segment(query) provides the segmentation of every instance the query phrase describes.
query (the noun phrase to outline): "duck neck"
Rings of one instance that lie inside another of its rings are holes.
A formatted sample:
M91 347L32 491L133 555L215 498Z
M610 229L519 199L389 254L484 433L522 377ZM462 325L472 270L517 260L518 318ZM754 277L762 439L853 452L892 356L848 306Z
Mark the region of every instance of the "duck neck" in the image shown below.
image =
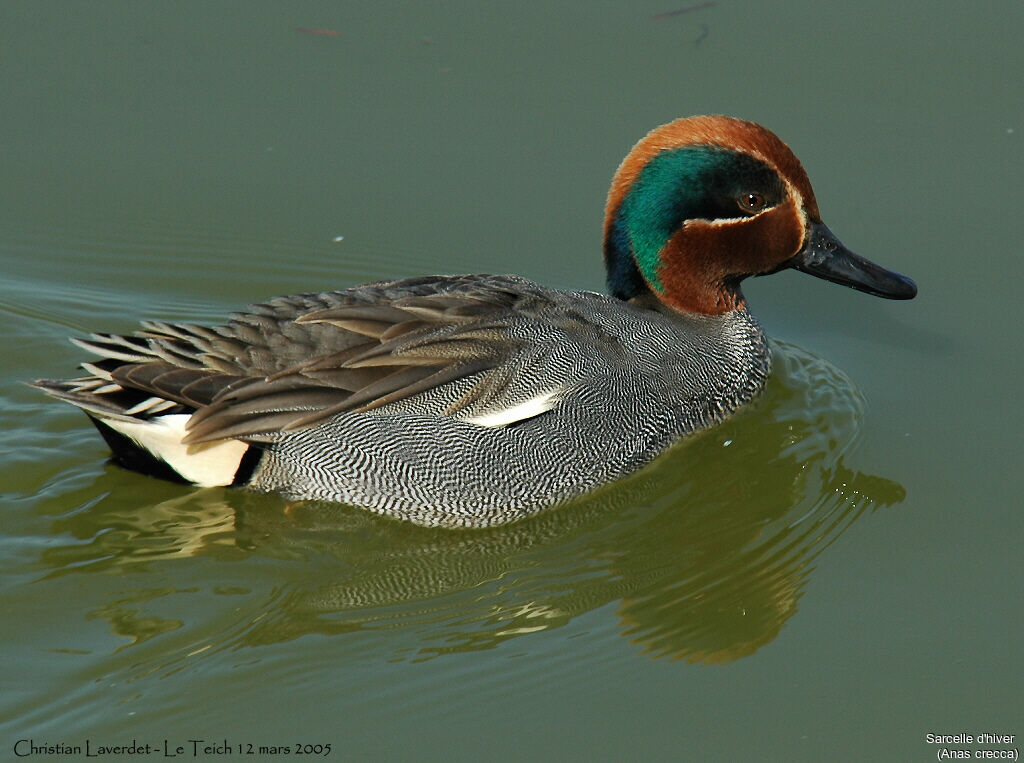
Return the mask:
M611 295L624 301L647 297L657 300L638 268L633 253L628 230L622 215L620 214L615 217L606 235L604 245L607 284Z

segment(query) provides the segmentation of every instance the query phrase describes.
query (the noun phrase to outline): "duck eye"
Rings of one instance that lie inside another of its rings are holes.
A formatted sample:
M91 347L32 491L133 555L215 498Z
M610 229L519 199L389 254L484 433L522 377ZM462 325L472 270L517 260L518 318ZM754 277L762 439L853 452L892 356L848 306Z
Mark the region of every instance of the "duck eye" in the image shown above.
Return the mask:
M742 192L737 198L737 203L742 212L749 214L755 214L765 209L767 205L767 201L764 195L757 192Z

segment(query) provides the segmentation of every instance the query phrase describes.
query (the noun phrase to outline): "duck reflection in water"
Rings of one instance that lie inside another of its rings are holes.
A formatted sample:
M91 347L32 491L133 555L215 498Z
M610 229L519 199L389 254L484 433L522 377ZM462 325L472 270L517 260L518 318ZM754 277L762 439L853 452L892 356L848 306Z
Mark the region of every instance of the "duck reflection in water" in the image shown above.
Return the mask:
M864 402L848 378L824 360L790 345L774 343L775 371L764 396L734 419L677 446L645 470L563 508L507 526L475 530L424 528L332 503L285 503L279 498L215 488L180 494L184 487L166 486L177 496L151 506L128 506L122 491L112 491L86 511L58 521L59 529L93 540L85 545L47 550L42 557L55 575L139 564L169 564L199 557L253 565L244 625L206 637L210 651L283 642L312 634L339 635L404 628L415 643L400 654L381 654L384 659L420 659L491 648L535 632L563 627L580 615L616 602L621 631L649 655L701 663L725 663L747 656L774 639L795 611L815 559L864 513L903 501L904 489L896 482L854 471L843 462L856 438ZM110 616L115 631L136 640L141 621ZM274 585L259 589L259 565L274 564ZM279 560L295 560L299 563L282 573ZM114 514L120 532L108 533ZM160 609L158 596L146 606Z

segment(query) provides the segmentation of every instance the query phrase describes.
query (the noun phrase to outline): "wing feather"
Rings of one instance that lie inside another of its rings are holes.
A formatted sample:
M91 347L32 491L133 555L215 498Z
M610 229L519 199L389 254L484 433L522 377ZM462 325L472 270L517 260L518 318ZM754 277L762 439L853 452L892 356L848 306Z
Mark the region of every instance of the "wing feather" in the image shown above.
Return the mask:
M95 334L72 342L100 358L82 365L89 376L67 381L40 380L37 386L94 414L124 420L146 418L172 409L191 413L185 443L198 443L234 437L260 442L279 432L314 426L340 413L370 411L476 374L478 382L445 412L454 413L488 398L497 398L514 380L513 366L507 363L522 347L509 328L516 311L547 298L527 282L507 277L479 276L443 276L373 284L338 292L294 295L259 304L218 327L145 320L135 335Z

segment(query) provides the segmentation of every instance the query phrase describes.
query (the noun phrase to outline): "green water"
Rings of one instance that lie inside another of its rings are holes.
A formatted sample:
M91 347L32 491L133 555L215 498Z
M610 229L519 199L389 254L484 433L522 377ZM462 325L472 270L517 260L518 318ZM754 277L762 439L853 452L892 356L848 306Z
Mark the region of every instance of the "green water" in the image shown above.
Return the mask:
M721 2L676 14L659 3L376 4L298 3L0 3L0 455L0 614L0 759L14 758L18 739L73 748L60 759L86 759L84 745L153 744L152 759L202 738L197 759L286 759L301 745L331 744L329 759L933 760L939 748L925 734L1016 734L1014 743L946 745L973 750L1019 748L1023 730L1020 488L1019 189L1024 131L1021 4ZM70 375L81 355L65 338L88 331L130 331L140 318L217 321L239 306L275 295L422 273L515 272L555 286L603 289L599 247L604 193L619 159L649 128L680 115L721 112L765 123L792 146L809 171L825 221L851 249L917 279L921 295L911 303L887 303L792 272L748 283L747 300L775 341L777 371L764 397L730 422L673 450L649 469L588 499L507 528L465 533L424 530L331 504L290 506L277 497L167 484L116 469L86 418L20 383L37 377ZM290 755L260 754L260 746L290 747ZM201 751L228 741L232 755Z

